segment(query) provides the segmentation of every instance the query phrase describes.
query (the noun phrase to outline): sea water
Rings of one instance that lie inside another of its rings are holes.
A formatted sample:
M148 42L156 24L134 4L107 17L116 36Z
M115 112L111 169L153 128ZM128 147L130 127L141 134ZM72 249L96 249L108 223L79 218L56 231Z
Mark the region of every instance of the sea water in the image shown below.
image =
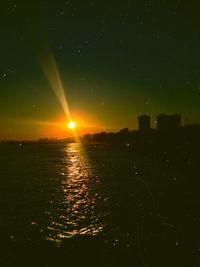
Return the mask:
M60 144L23 144L1 143L0 148L0 192L1 214L0 219L1 251L9 257L3 257L3 266L13 266L13 262L9 258L10 253L15 253L15 262L19 261L15 266L29 266L20 261L18 250L30 248L35 254L40 247L41 251L49 247L57 252L66 247L71 249L71 253L75 252L81 253L87 246L95 256L97 251L102 251L103 259L100 266L106 266L116 258L118 262L134 262L135 256L138 266L170 266L174 262L176 267L181 262L182 264L190 262L193 266L197 266L199 250L199 241L193 236L199 236L200 232L195 233L193 229L198 229L200 222L196 210L199 204L198 200L193 198L193 189L187 180L192 167L186 164L192 159L185 157L183 151L179 160L169 151L154 152L148 151L138 151L128 145L121 146L95 145L82 145L78 143ZM50 262L46 258L40 266L49 266ZM177 259L167 263L169 254ZM62 263L64 255L59 256ZM185 259L181 254L186 251ZM181 168L180 164L184 164Z

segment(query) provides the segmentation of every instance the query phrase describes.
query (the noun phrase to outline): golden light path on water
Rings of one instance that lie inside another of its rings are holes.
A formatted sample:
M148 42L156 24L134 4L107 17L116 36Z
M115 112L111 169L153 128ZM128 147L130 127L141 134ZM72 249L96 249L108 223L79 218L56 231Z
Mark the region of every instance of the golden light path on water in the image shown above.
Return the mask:
M80 143L72 143L66 145L62 152L63 154L62 161L59 166L58 170L61 183L61 192L59 193L62 197L56 208L54 206L50 212L49 210L50 220L47 229L47 234L46 239L55 242L59 245L64 240L72 237L76 235L96 235L103 230L102 215L95 211L98 202L101 198L100 194L95 191L100 185L100 179L92 173L92 167L84 152Z

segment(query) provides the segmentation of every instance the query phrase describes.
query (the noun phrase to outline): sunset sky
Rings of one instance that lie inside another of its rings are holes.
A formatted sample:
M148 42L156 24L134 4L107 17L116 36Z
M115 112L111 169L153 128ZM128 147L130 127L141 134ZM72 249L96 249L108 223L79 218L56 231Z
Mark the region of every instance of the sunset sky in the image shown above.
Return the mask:
M54 137L63 138L72 135L71 130L67 128L68 119L55 90L60 90L56 84L56 72L62 82L63 88L72 118L76 121L78 134L83 134L87 132L115 131L125 127L132 129L137 129L137 116L146 113L152 116L152 127L155 127L155 116L160 113L180 113L184 119L188 118L190 122L200 122L200 24L199 7L194 1L168 0L153 1L148 0L98 1L93 0L87 1L1 1L0 79L0 140L9 139L36 139L40 137ZM51 57L55 63L54 68L50 65ZM51 79L55 80L54 89L51 83Z

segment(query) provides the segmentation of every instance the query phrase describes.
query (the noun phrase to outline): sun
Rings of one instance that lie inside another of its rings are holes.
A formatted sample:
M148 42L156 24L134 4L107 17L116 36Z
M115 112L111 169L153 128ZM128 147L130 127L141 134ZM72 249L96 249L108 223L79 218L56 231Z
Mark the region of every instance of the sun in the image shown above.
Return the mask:
M76 127L76 123L72 121L71 120L68 124L68 127L71 129L75 129Z

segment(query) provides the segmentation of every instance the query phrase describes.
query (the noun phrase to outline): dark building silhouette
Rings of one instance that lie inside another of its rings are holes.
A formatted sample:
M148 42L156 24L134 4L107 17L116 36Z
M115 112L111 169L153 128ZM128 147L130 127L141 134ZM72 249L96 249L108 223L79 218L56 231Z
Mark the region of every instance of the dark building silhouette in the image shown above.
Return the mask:
M129 128L124 128L120 130L119 133L119 134L124 135L130 134L129 133Z
M171 115L171 127L173 128L177 128L181 127L181 115L177 114L173 114L175 115Z
M140 116L138 116L138 127L139 131L145 132L150 130L151 129L151 125L150 116L144 114Z
M161 131L165 131L179 128L180 126L181 128L181 115L177 114L169 115L163 114L161 114L157 116L157 129Z

